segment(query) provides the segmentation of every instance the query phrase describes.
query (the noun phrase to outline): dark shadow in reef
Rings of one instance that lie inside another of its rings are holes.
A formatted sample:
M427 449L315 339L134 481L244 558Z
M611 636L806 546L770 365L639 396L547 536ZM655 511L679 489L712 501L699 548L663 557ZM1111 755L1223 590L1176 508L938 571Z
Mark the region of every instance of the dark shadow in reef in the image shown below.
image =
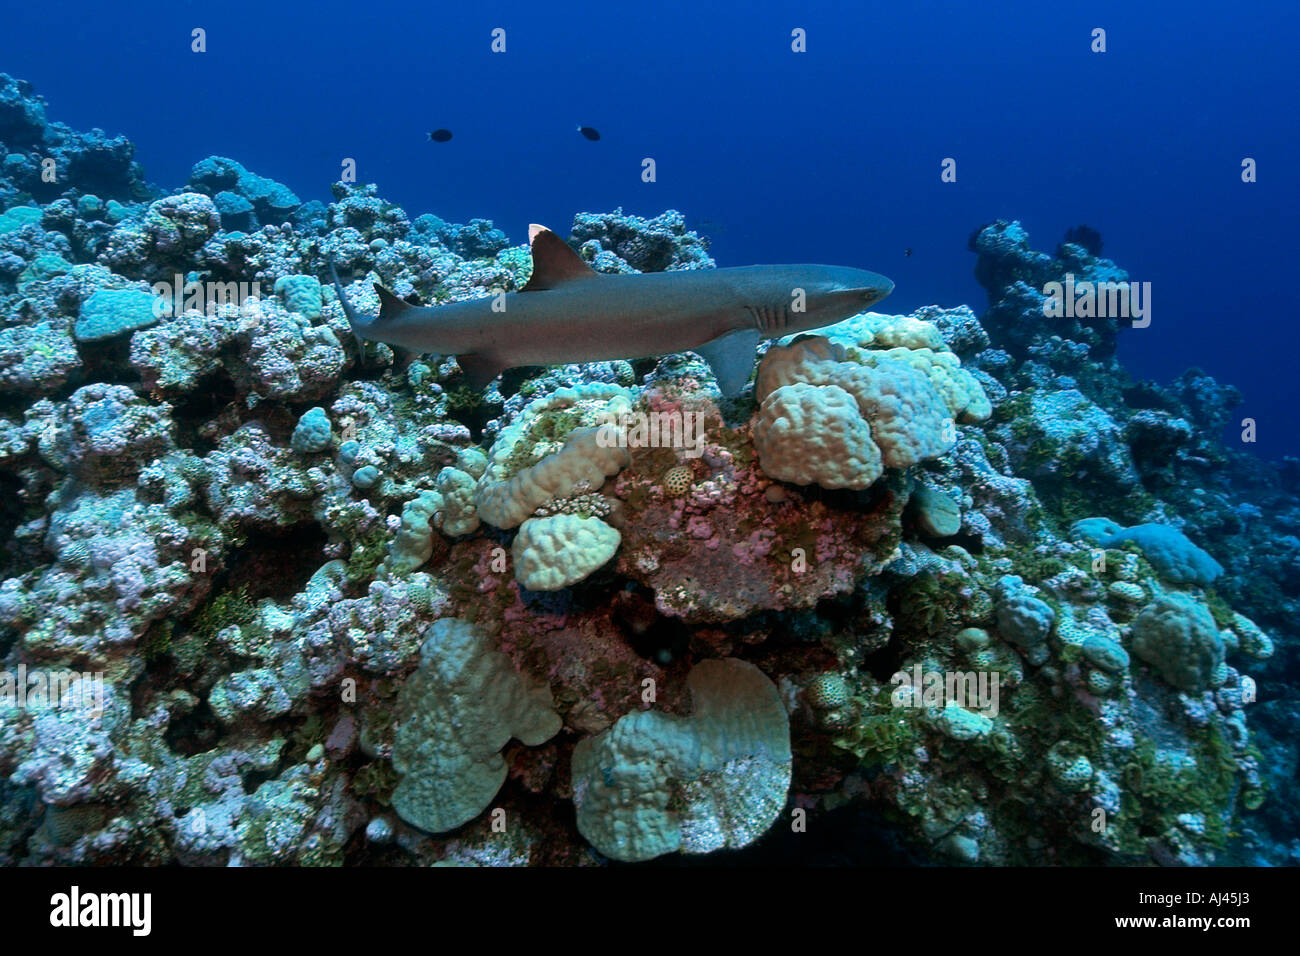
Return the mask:
M631 584L613 595L610 601L614 617L627 644L641 657L665 665L684 656L689 645L690 629L679 619L667 617L659 612L655 604L653 590L643 586Z
M167 396L167 400L173 405L172 419L176 426L178 447L190 449L196 456L202 456L213 450L217 446L217 441L201 434L201 427L216 418L239 399L239 392L235 383L222 366L202 377L194 388L182 394Z
M313 521L306 521L284 528L262 528L248 531L244 544L228 557L223 581L219 582L220 592L245 589L249 600L254 602L267 597L280 601L289 601L304 588L311 577L326 560L324 550L329 538L319 524ZM214 587L214 594L221 593Z
M81 384L88 383L119 384L137 388L141 385L142 381L139 371L130 363L130 335L118 335L111 338L91 343L78 343L77 350L84 366L68 384L73 390Z
M14 475L0 471L0 541L12 542L13 535L23 518L24 505L19 495L23 483ZM11 547L0 548L0 579L8 577L13 551Z
M718 867L789 866L812 867L914 867L927 865L928 861L898 839L895 833L896 827L866 807L842 807L817 817L805 832L795 832L778 822L754 844L738 850L724 850L702 855L670 855L635 865L651 867Z
M896 633L891 640L880 649L865 655L858 665L858 670L870 675L877 683L888 684L891 677L902 669L903 660L910 652L905 641L897 639Z
M489 421L500 416L503 410L503 405L494 401L490 402L484 399L484 392L474 390L468 384L454 380L443 386L447 399L448 417L469 429L472 441L479 444L483 438L483 430ZM543 367L523 366L506 370L500 374L499 392L504 400L517 394L527 378L547 371Z
M188 713L172 719L163 735L163 739L172 752L184 757L191 757L214 749L223 737L221 726L206 700L201 700L195 708Z
M220 736L220 730L206 703L206 695L221 674L247 666L247 661L223 651L212 641L218 631L234 623L246 628L257 626L256 604L265 597L285 603L301 590L325 560L323 549L328 539L318 524L308 521L283 529L264 528L247 531L244 544L229 556L223 569L215 574L212 590L204 601L184 621L156 621L141 643L147 666L131 689L132 717L141 717L166 693L181 688L204 702L187 716L175 719L168 729L186 739L202 737L194 753L212 748L207 735L197 733L210 719L212 732Z

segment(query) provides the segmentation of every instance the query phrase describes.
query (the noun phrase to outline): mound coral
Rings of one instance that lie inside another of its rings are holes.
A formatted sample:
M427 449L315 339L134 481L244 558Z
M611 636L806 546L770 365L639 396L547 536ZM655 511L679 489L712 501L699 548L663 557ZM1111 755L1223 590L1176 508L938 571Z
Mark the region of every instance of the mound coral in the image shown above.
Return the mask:
M693 702L692 716L684 718L653 712L628 714L606 732L578 743L573 756L573 788L580 832L605 855L624 861L647 860L670 852L703 853L748 845L770 827L783 807L790 781L791 757L787 715L774 684L752 664L732 659L703 661L686 678Z
M611 559L616 552L621 539L618 531L596 517L561 514L528 519L521 526L512 547L517 581L529 590L544 591L558 590L582 580Z
M881 350L845 345L826 336L804 337L769 350L761 362L754 394L761 407L754 428L754 444L765 472L784 481L861 490L876 482L884 466L901 469L945 453L956 439L955 419L978 421L988 417L992 409L979 383L965 371L954 353L930 347L943 345L937 329L926 322L895 320L867 330L849 320L827 331L848 342L900 342L906 344Z
M398 724L393 743L393 766L400 778L392 797L394 809L407 821L434 834L454 829L484 811L506 778L508 767L498 752L513 737L530 747L540 745L560 731L560 719L553 711L549 693L543 688L529 687L504 655L493 649L486 634L474 625L455 619L443 619L431 626L421 647L419 668L405 681L397 700Z
M602 424L631 409L628 391L617 387L593 385L582 389L562 389L529 405L516 422L504 429L494 442L487 467L478 485L477 506L481 519L500 528L519 526L529 515L560 498L598 490L607 477L615 474L630 461L627 451Z
M1206 608L1186 595L1170 593L1162 596L1142 610L1133 623L1133 648L1137 656L1154 667L1167 682L1184 691L1195 693L1208 689L1223 680L1224 644L1212 616Z
M883 472L881 454L853 396L840 387L798 383L775 390L763 403L754 425L754 440L763 471L771 477L801 485L816 484L829 489L845 488L860 490L871 486Z

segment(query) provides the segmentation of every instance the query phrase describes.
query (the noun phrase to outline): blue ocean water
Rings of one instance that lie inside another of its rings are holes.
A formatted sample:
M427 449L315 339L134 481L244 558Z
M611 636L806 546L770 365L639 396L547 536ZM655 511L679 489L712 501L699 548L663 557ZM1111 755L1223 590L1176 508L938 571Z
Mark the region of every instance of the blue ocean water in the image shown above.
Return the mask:
M873 269L897 281L888 309L902 312L927 304L984 306L966 237L994 218L1020 219L1038 248L1050 250L1068 228L1084 222L1102 232L1106 255L1152 289L1152 325L1120 336L1121 356L1134 375L1166 380L1195 365L1244 391L1240 415L1257 420L1258 455L1300 454L1300 433L1290 424L1300 391L1291 369L1300 346L1300 327L1289 318L1300 211L1300 184L1285 165L1300 147L1294 43L1300 7L1274 0L1243 10L1216 3L948 2L875 3L451 4L364 3L138 2L129 8L57 0L7 9L0 67L35 84L54 116L78 129L96 126L131 139L151 181L173 189L204 156L222 154L292 187L304 199L325 199L345 156L413 217L429 211L456 223L487 216L518 243L531 221L566 229L577 211L611 209L649 216L676 207L710 236L718 263L831 262ZM1258 163L1258 182L1241 182L1241 161L1248 156ZM190 52L190 30L207 30L207 53ZM940 182L940 162L957 160L956 182ZM427 133L443 126L455 134L448 144L430 142ZM1106 52L1090 52L1094 28L1106 30ZM794 28L806 30L807 52L791 52ZM505 29L505 53L492 53L492 29ZM658 165L655 183L641 181L643 158ZM599 129L599 143L578 135L578 124Z

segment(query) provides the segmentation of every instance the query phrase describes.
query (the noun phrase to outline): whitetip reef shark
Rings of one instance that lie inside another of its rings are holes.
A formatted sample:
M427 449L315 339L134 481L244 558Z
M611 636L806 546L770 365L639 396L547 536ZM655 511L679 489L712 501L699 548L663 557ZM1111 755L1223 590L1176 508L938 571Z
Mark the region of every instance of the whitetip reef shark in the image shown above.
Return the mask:
M724 395L738 395L750 378L759 341L827 326L867 310L892 292L894 282L876 273L849 267L818 265L765 265L652 273L605 275L597 273L553 231L533 224L529 233L534 273L520 292L431 307L413 306L376 283L381 306L378 316L359 319L350 305L330 260L330 275L357 340L376 340L417 352L455 355L470 387L481 389L507 368L655 357L690 350L707 360Z

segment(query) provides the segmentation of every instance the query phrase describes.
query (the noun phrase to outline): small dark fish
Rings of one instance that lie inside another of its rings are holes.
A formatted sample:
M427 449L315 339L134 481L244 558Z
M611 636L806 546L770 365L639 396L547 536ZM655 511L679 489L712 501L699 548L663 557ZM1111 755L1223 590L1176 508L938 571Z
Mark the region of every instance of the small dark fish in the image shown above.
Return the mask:
M913 253L913 249L909 247L905 250L904 257L911 257L912 253Z
M441 143L446 142L452 139L453 135L450 130L440 128L429 133L430 140Z
M578 131L587 139L591 141L599 141L601 138L600 133L594 128L586 126L579 126Z

